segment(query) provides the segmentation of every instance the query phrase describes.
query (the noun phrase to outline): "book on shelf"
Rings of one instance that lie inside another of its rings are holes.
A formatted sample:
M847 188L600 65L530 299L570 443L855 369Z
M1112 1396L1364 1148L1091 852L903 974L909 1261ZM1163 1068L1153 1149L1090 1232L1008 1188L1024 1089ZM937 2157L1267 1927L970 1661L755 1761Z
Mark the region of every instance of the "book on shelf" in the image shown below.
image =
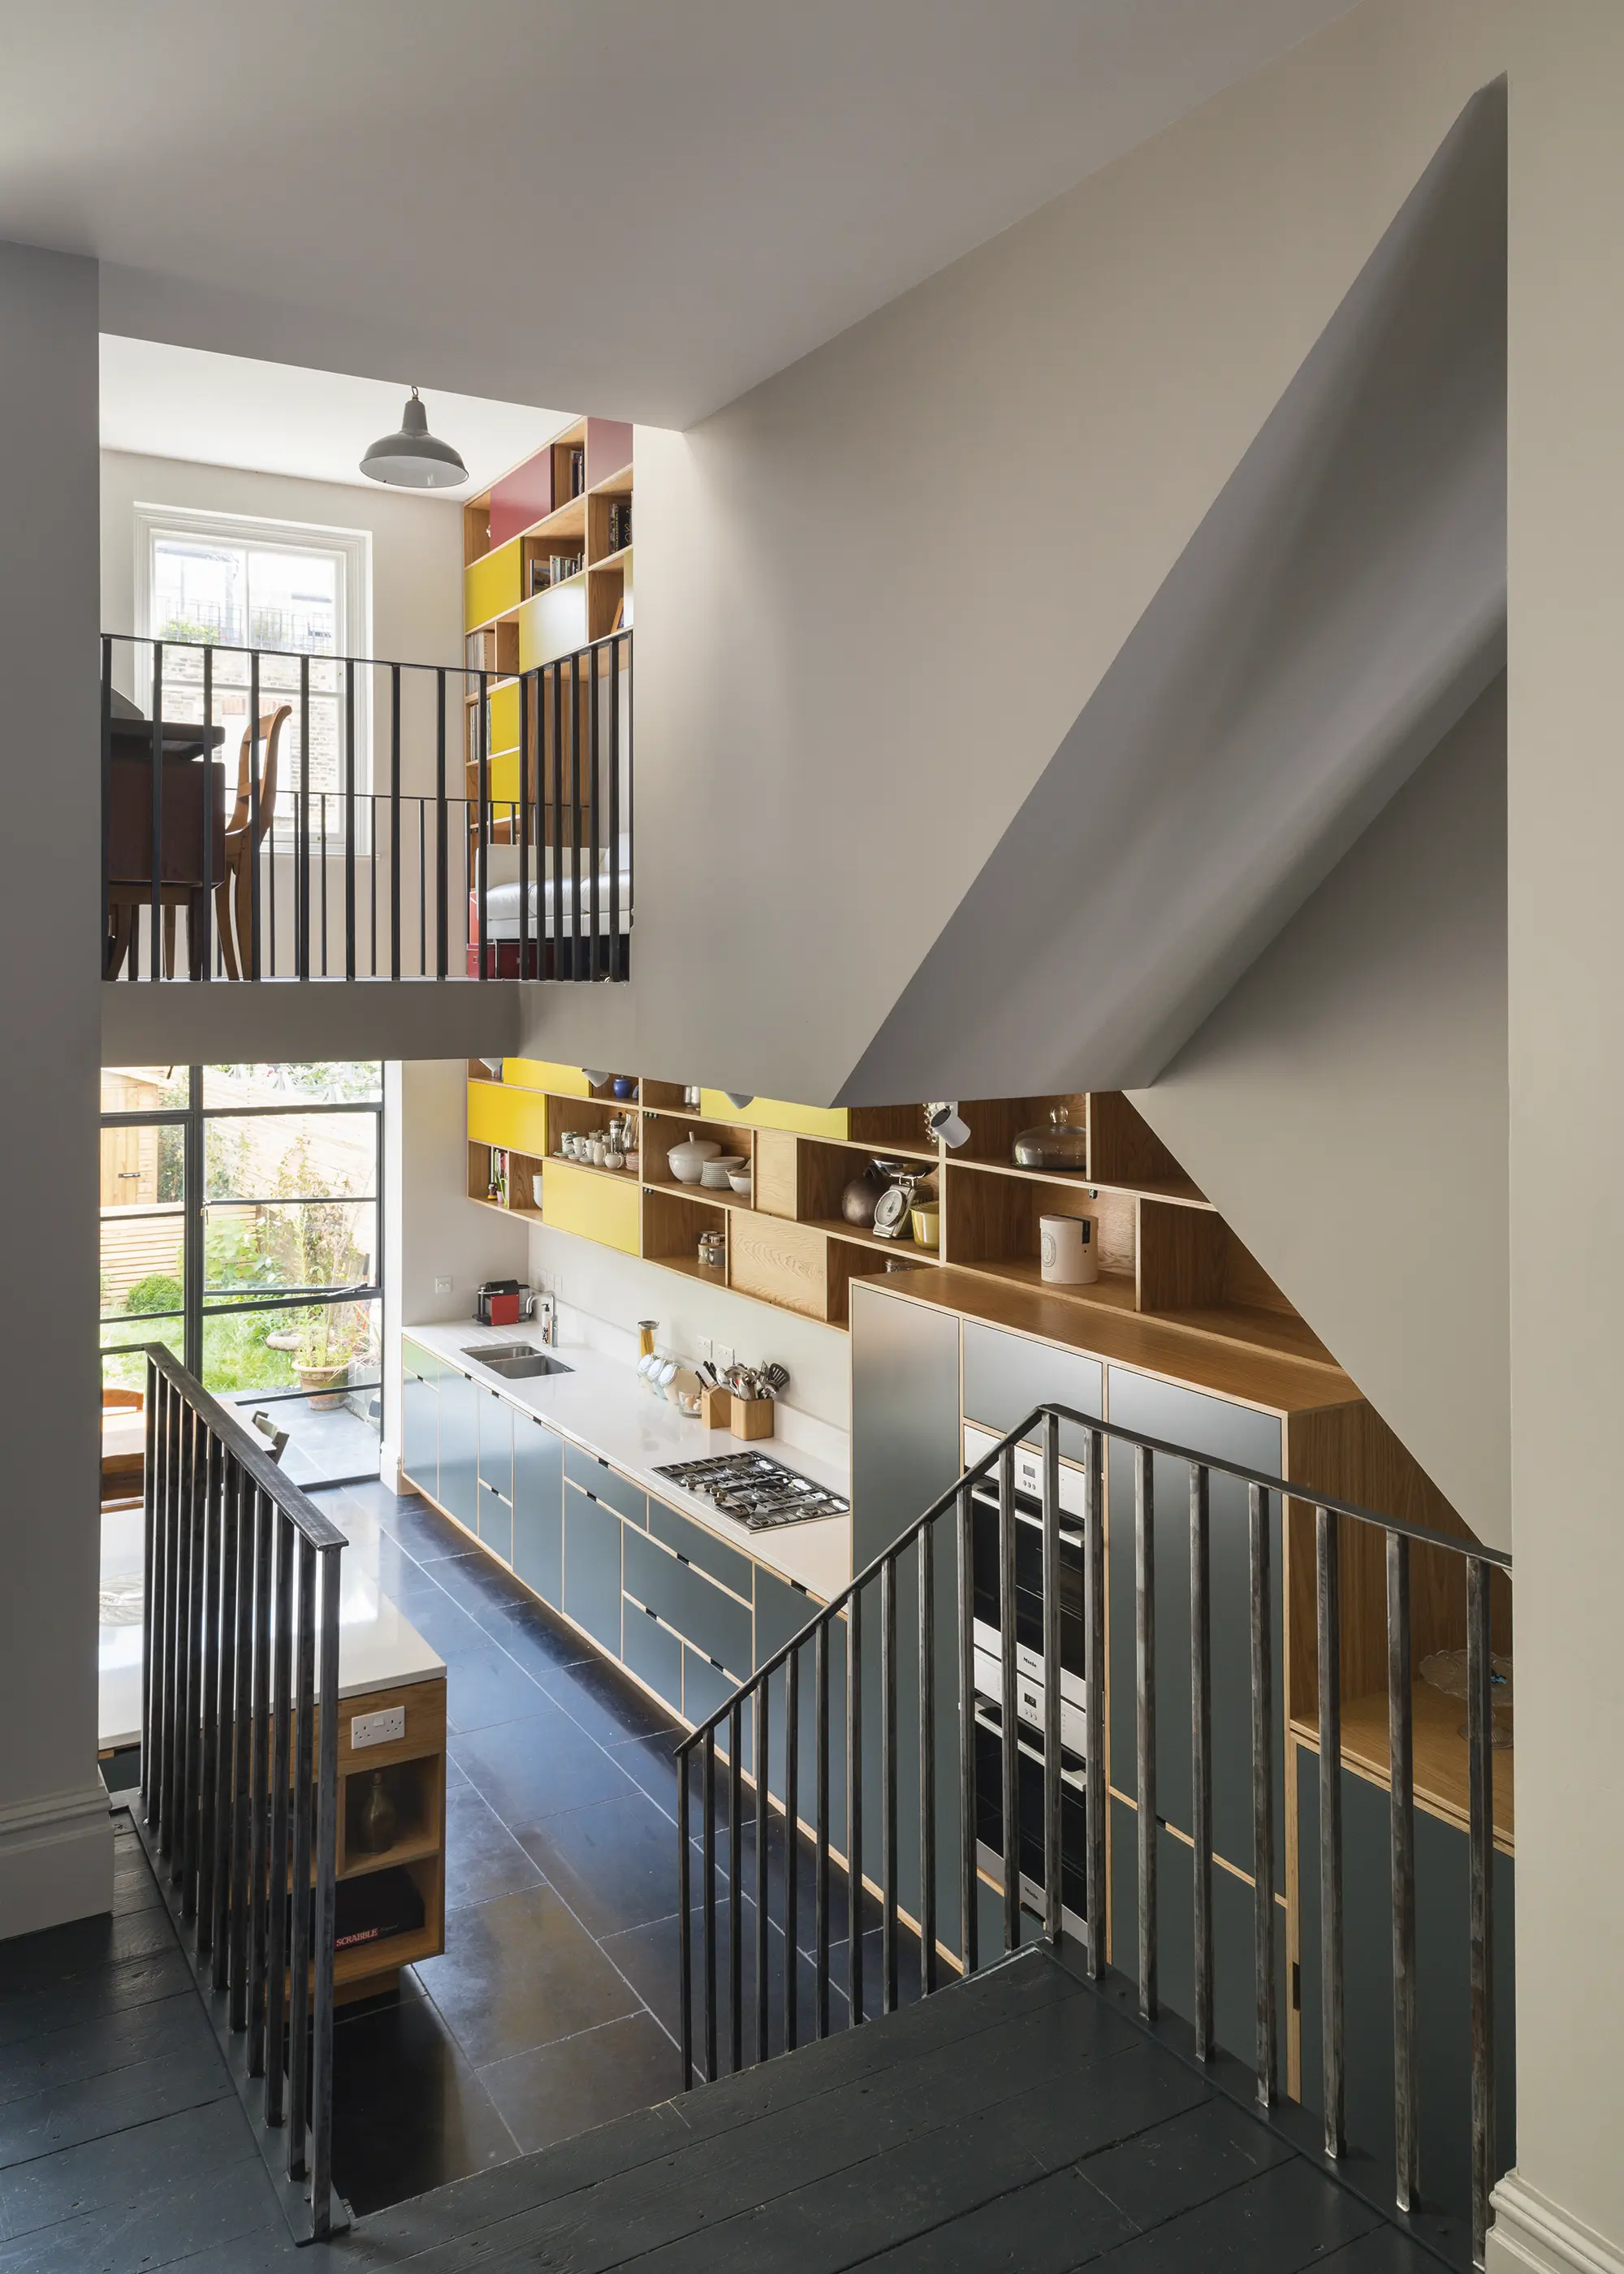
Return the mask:
M580 495L585 488L585 448L578 447L572 448L570 455L570 464L571 498Z

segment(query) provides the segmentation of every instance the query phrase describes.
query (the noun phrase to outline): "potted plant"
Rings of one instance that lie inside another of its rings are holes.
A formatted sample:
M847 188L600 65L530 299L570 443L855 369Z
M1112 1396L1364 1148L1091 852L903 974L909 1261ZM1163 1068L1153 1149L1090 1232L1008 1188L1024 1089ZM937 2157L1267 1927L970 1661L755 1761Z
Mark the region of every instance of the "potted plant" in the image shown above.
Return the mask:
M322 1306L303 1312L291 1358L292 1368L312 1411L337 1410L343 1403L359 1323L348 1306Z

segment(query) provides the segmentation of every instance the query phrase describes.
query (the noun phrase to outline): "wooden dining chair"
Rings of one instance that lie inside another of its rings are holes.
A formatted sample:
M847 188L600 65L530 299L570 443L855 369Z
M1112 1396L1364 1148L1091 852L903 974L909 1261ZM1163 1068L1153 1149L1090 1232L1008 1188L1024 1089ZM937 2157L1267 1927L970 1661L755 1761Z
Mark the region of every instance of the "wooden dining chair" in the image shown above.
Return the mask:
M226 825L225 872L216 889L216 920L226 975L233 980L251 975L252 879L261 845L271 827L274 813L280 738L292 705L285 704L259 717L259 817L255 826L252 790L252 721L245 727L241 747L237 802Z

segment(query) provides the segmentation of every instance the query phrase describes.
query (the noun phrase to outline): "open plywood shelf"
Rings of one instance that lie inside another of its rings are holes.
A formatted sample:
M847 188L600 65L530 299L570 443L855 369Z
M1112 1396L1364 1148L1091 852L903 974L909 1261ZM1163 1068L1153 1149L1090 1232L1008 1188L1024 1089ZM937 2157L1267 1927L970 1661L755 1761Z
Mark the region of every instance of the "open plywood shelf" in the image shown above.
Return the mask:
M756 1299L843 1327L848 1323L850 1280L900 1269L941 1272L1042 1305L1048 1314L1139 1318L1192 1344L1230 1344L1258 1361L1289 1360L1322 1374L1327 1404L1343 1393L1347 1382L1329 1353L1130 1104L1116 1094L973 1101L960 1106L973 1135L961 1151L919 1143L923 1111L917 1104L823 1112L750 1101L750 1120L733 1121L685 1100L686 1085L643 1075L632 1101L612 1096L612 1076L593 1087L575 1069L515 1061L516 1088L545 1096L550 1148L565 1130L605 1130L612 1113L632 1117L638 1134L640 1206L633 1253L684 1275L717 1284L695 1254L700 1229L728 1229L727 1284ZM893 1157L923 1171L919 1194L939 1207L940 1247L885 1239L844 1218L841 1195L867 1162ZM1084 1286L1058 1286L1041 1278L1039 1221L1046 1214L1093 1218L1101 1276ZM1082 1173L1020 1169L1007 1157L1017 1135L1057 1111L1087 1133L1088 1163ZM666 1168L666 1153L693 1132L750 1163L749 1194L679 1184ZM487 1201L488 1163L470 1157L470 1198ZM530 1159L515 1154L509 1191L529 1193ZM570 1163L610 1186L627 1175ZM471 1061L470 1084L492 1088L483 1062ZM535 1222L538 1212L522 1203L507 1212Z
M1417 1677L1411 1687L1413 1784L1417 1806L1464 1830L1470 1827L1468 1748L1461 1728L1466 1714L1466 1700L1448 1697ZM1385 1787L1391 1786L1387 1698L1385 1689L1342 1702L1342 1745L1343 1762ZM1515 1748L1500 1745L1492 1753L1493 1820L1495 1845L1507 1854L1515 1852ZM1318 1713L1292 1721L1293 1734L1318 1751Z

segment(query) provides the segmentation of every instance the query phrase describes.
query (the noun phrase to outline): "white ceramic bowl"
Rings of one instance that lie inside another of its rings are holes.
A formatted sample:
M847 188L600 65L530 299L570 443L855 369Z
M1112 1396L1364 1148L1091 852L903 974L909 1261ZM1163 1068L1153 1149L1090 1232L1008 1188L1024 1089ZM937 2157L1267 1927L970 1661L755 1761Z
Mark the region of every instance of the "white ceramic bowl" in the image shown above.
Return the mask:
M750 1194L752 1184L751 1172L748 1167L729 1171L728 1182L734 1193L748 1198Z
M719 1154L722 1148L715 1141L690 1137L669 1150L666 1156L672 1176L680 1183L698 1185L705 1162Z
M744 1165L744 1156L718 1155L706 1160L703 1166L701 1182L705 1187L719 1190L727 1189L731 1176Z

